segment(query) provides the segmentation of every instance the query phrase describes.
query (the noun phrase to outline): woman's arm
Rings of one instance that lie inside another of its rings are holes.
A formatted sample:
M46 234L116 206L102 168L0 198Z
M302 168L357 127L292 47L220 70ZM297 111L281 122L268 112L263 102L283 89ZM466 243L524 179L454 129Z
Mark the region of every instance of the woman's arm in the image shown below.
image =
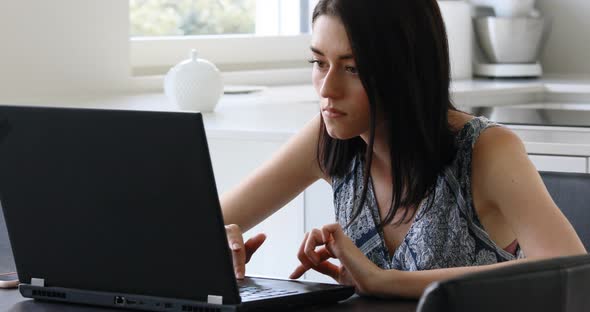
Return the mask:
M374 275L374 283L369 283L367 292L374 296L387 298L388 297L420 298L427 286L433 282L440 281L464 275L470 273L485 271L533 260L534 259L520 259L511 261L487 265L466 267L461 267L416 271L383 270Z
M515 234L520 246L527 258L536 259L577 254L586 252L581 241L572 226L554 202L547 190L537 170L528 157L522 141L509 129L500 127L489 129L483 132L475 145L472 163L472 188L480 197L478 202L488 202L500 212Z
M527 258L495 264L479 266L450 268L413 272L385 271L375 277L377 282L369 288L376 295L386 296L390 295L419 298L429 283L470 273L488 270L532 260L587 253L574 229L551 198L535 166L531 163L521 140L509 129L499 127L488 129L482 133L475 146L472 162L472 182L481 197L479 202L487 202L498 208L509 224L515 234L520 246Z
M531 260L532 259L522 259L489 265L466 267L461 267L416 271L385 270L380 268L368 259L343 231L338 223L325 225L320 229L315 229L307 233L298 253L301 264L291 273L290 278L298 278L311 268L331 277L341 284L354 286L358 294L387 298L395 297L414 298L419 298L430 283L455 277L470 273L488 270ZM331 258L337 258L342 265L338 266L327 261Z
M278 210L294 198L308 186L320 178L325 178L317 163L316 153L320 123L320 116L318 115L293 137L268 161L256 170L233 189L223 194L220 200L224 218L225 224L235 224L239 226L241 231L245 232Z

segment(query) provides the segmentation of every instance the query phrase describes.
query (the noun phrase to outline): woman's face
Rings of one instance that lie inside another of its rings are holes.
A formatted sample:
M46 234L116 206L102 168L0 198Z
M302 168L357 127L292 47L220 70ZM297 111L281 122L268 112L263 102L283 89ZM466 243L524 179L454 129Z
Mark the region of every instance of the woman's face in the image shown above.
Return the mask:
M332 138L345 139L356 137L369 131L369 103L367 95L356 70L356 65L344 26L338 17L322 15L316 19L313 29L311 44L313 68L312 79L314 87L321 99L320 104L322 116L328 133Z

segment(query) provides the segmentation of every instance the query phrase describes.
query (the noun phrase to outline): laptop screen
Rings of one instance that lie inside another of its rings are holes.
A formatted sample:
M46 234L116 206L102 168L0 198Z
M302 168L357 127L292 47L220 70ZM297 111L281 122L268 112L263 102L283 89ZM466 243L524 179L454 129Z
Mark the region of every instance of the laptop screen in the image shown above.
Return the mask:
M0 106L0 123L3 129L0 138L0 196L20 280L27 283L32 278L42 278L48 286L161 296L206 301L208 295L224 296L224 304L239 302L201 115L190 113Z

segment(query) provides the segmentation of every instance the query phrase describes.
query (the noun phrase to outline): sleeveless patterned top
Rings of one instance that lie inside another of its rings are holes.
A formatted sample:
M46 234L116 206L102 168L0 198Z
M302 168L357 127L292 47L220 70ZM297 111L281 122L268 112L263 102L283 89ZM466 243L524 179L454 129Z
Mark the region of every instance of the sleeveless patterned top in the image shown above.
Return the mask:
M456 136L457 154L454 160L437 179L435 191L420 204L406 236L391 258L384 240L383 232L375 227L381 222L371 179L369 179L367 196L361 213L354 223L344 230L356 245L370 260L383 269L395 269L409 271L490 264L525 257L518 245L513 255L495 244L486 233L475 212L471 190L471 164L473 147L478 137L487 127L501 126L482 117L476 117L469 121ZM363 161L357 156L351 163L350 171L346 176L332 179L336 220L344 228L352 217L352 211L362 192L363 186ZM433 199L433 206L426 211L425 206Z

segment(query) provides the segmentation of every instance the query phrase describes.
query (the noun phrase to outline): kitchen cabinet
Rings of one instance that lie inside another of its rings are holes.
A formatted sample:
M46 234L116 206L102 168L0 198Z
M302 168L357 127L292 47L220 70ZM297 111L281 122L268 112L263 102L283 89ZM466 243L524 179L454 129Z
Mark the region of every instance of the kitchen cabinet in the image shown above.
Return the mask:
M247 266L247 274L287 278L290 274L299 264L297 257L297 251L303 239L304 233L329 223L335 222L335 217L331 185L325 181L320 180L310 186L302 193L280 210L245 234L245 239L262 232L267 234L267 240L255 254ZM283 140L246 140L238 138L223 138L209 137L208 142L217 186L219 195L236 185L276 152L284 142ZM305 273L304 279L334 283L332 279L316 272Z
M323 225L336 222L332 191L331 185L325 181L321 180L316 182L307 188L304 193L305 201L304 213L305 227L305 233L315 228L321 228ZM333 279L327 276L311 270L305 274L304 279L321 282L334 283ZM329 260L335 264L339 264L339 260L334 259Z
M555 155L529 155L530 159L539 171L548 171L567 172L584 173L588 172L588 157L553 156Z
M297 248L303 239L304 231L304 194L301 194L276 213L246 233L245 240L255 234L262 232L267 234L267 239L251 260L247 267L247 274L252 274L286 278L299 263L296 256ZM283 142L270 140L251 140L208 137L208 142L219 195L236 185L265 161L281 146Z

